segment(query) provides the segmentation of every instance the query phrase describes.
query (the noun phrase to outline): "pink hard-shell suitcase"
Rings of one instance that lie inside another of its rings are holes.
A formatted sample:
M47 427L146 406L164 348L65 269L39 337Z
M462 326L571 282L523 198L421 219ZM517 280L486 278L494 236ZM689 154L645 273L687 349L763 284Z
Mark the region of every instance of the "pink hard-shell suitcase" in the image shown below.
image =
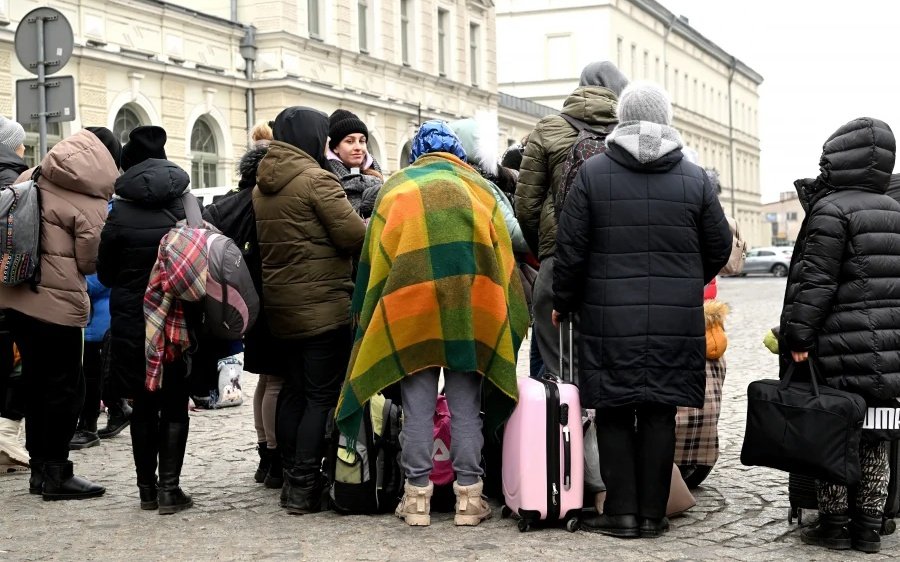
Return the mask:
M505 503L503 515L517 514L519 531L525 532L536 522L555 523L565 519L567 530L573 532L579 528L579 518L583 505L584 466L580 400L578 389L572 382L572 323L567 321L560 326L560 375L563 373L563 329L568 323L569 345L569 382L559 380L549 375L541 380L523 377L518 378L519 401L506 425L503 441L502 480Z

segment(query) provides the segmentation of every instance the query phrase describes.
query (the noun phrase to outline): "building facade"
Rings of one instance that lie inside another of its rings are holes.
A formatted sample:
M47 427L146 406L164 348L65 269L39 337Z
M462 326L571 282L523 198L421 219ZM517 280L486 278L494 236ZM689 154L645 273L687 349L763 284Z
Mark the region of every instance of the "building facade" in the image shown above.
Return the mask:
M498 86L501 91L559 109L567 96L577 85L582 68L591 61L605 60L613 61L630 80L652 80L666 87L673 99L675 126L682 133L685 143L696 151L703 166L717 169L723 190L720 197L725 210L738 220L743 236L753 245L769 244L770 233L762 215L759 168L758 91L762 78L758 73L707 39L683 18L677 16L654 0L496 0Z
M176 0L60 0L51 3L73 24L75 53L60 75L74 75L76 86L76 120L49 126L49 145L85 126L106 126L125 139L134 125L162 125L168 132L167 155L191 173L193 187L230 186L236 182L234 167L246 147L248 123L273 119L282 108L305 104L329 113L340 107L354 112L369 126L369 149L388 172L407 164L409 142L422 119L456 119L482 112L500 113L499 147L524 136L549 109L505 97L507 107L501 106L497 91L494 10L489 0ZM36 0L0 0L0 114L15 117L15 80L33 77L17 62L13 47L15 27L27 12L46 3ZM28 161L34 163L37 152L37 124L28 126ZM250 25L256 36L251 42ZM248 59L253 66L248 77Z
M805 213L796 192L781 192L778 201L762 205L762 213L765 221L770 229L770 244L774 246L793 246L796 242Z

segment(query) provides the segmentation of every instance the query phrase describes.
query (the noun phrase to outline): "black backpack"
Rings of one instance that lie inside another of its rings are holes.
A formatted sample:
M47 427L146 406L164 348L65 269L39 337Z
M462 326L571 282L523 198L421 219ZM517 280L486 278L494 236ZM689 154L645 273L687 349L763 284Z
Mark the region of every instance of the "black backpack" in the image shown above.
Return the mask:
M609 131L596 129L584 122L564 114L559 115L577 130L578 134L562 165L562 181L557 189L555 201L555 215L558 220L562 211L565 199L574 182L581 167L586 160L592 156L606 152L606 138Z

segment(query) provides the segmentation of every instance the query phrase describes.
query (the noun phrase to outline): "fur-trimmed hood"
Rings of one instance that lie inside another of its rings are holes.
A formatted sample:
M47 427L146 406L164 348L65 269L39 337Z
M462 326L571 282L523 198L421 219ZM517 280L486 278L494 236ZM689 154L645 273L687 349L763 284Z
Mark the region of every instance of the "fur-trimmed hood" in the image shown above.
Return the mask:
M260 163L268 151L268 141L259 141L242 156L237 166L237 171L240 177L238 184L238 190L253 188L256 184L257 171Z
M709 300L704 303L704 312L706 327L710 328L716 325L724 326L725 317L729 314L730 310L727 304L716 300Z

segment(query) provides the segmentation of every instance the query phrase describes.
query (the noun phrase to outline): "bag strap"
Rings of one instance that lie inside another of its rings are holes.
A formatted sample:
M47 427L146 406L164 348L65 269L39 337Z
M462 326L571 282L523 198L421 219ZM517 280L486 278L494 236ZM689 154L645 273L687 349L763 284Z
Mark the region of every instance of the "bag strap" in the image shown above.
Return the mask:
M204 228L204 223L197 198L193 194L186 192L181 197L181 198L185 212L187 225L194 228Z
M811 376L811 385L814 397L818 397L820 393L819 388L818 380L820 376L817 369L814 365L814 360L812 356L808 356L806 363L808 364ZM792 361L788 368L779 388L783 390L787 388L798 364L797 362ZM825 382L823 378L822 382Z
M565 114L561 113L559 115L573 127L580 132L583 131L590 131L599 134L608 134L609 130L606 128L599 129L583 121Z

